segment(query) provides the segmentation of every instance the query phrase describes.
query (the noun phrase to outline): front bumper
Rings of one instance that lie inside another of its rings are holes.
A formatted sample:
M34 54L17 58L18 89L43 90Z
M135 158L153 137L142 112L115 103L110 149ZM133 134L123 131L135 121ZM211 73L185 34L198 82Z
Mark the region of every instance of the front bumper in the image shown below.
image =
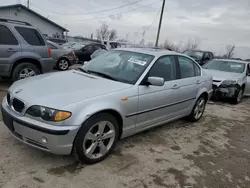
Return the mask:
M219 86L213 85L213 97L215 98L222 99L220 98L228 99L226 98L231 98L235 97L238 91L238 87L236 86L221 87Z
M43 123L25 116L19 115L11 109L8 105L6 101L6 96L3 100L1 108L4 123L9 130L12 135L19 140L24 143L39 149L52 153L62 155L67 155L71 154L74 139L78 131L79 126L56 126L48 124Z

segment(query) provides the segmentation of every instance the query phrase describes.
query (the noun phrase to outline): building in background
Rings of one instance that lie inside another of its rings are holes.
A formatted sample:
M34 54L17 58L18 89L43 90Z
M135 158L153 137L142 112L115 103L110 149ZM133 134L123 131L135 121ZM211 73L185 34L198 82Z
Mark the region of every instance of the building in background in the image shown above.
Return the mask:
M21 4L15 4L17 5L1 6L0 7L0 18L15 20L28 22L29 23L33 26L40 30L40 31L47 39L55 41L55 42L60 43L60 41L66 41L66 38L68 30L65 28L52 21L32 10Z

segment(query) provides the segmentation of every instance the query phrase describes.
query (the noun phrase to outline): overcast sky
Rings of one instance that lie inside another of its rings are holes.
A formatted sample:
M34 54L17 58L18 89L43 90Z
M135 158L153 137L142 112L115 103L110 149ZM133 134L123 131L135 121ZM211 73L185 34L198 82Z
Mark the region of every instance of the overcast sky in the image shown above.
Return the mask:
M161 44L166 38L174 43L184 43L189 39L199 39L201 43L199 48L210 50L219 55L225 53L225 46L229 44L236 44L236 56L243 58L250 58L250 0L166 0L166 4L165 9L160 39ZM66 0L65 0L30 0L31 4L31 9L54 21L70 30L70 35L80 35L88 37L93 33L95 35L97 29L103 23L108 24L110 28L116 28L119 38L127 38L131 41L137 42L142 39L142 34L146 29L145 36L146 42L155 42L156 35L159 18L159 13L162 3L160 0L143 0L135 4L111 11L94 14L90 13L117 7L130 3L135 2L140 0ZM24 4L27 0L1 0L0 5L6 5L20 2ZM148 27L153 23L152 27Z

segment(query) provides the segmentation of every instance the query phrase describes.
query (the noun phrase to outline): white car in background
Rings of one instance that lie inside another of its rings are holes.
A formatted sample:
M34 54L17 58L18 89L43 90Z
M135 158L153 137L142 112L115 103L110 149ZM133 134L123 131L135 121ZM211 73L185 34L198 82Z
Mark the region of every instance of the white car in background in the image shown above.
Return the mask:
M203 68L207 74L212 76L213 78L213 87L214 91L213 93L213 97L218 99L225 98L230 99L231 103L238 104L241 100L244 95L246 96L250 96L250 62L238 60L222 59L213 59L204 65Z

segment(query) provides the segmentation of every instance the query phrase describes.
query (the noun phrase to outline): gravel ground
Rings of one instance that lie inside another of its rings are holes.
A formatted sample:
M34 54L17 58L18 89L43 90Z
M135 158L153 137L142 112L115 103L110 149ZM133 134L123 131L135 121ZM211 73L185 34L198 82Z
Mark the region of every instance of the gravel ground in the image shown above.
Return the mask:
M180 120L125 139L118 142L117 146L112 155L102 162L94 165L85 165L77 164L71 156L58 156L43 152L21 143L13 138L0 120L0 187L7 188L76 188L80 187L91 188L153 188L162 187L173 188L177 187L218 188L230 187L241 188L250 188L250 123L249 121L250 99L245 99L242 103L234 106L224 103L211 103L207 105L206 111L202 119L196 123L189 123L184 120Z

